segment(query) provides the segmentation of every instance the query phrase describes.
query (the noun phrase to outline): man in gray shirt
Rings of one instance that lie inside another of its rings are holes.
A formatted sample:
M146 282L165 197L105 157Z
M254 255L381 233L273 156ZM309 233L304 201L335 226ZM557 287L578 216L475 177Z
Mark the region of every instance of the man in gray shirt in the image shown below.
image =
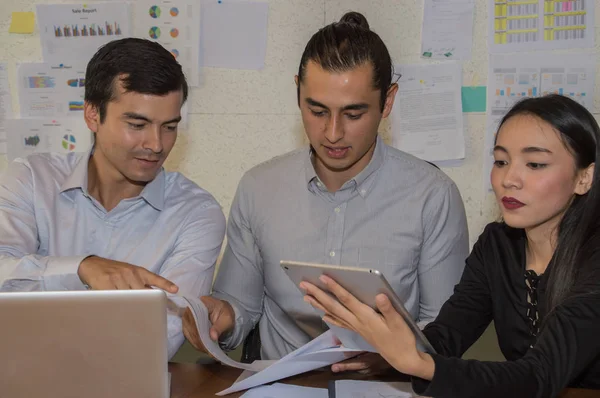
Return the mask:
M426 162L386 145L377 133L381 119L389 116L398 87L392 80L392 63L386 47L377 34L369 30L366 20L361 14L348 13L338 22L325 27L314 35L305 48L297 77L298 100L310 146L273 159L254 168L243 176L232 205L227 232L228 242L211 297L201 298L208 308L213 326L210 336L228 350L239 346L258 322L262 346L261 359L277 359L300 347L328 329L319 315L303 298L303 294L288 278L279 265L280 259L374 268L383 273L415 319L423 325L434 319L461 276L468 251L468 235L464 207L456 186L445 174ZM373 364L368 355L333 367L333 371L367 369ZM195 347L204 351L191 316L184 316L184 333Z

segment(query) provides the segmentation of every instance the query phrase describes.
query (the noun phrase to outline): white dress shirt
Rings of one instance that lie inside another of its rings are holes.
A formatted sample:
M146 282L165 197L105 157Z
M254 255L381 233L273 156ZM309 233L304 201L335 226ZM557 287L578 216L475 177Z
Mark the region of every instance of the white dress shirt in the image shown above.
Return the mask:
M88 193L88 163L91 154L34 154L14 161L0 178L0 291L49 291L86 289L77 274L80 262L90 254L143 267L177 284L181 294L197 297L210 293L216 260L220 251L225 231L225 219L221 208L213 196L182 175L161 170L153 181L147 184L139 196L123 200L109 212ZM168 315L168 352L171 359L183 341L182 324L178 309L172 306ZM174 300L178 308L183 303Z

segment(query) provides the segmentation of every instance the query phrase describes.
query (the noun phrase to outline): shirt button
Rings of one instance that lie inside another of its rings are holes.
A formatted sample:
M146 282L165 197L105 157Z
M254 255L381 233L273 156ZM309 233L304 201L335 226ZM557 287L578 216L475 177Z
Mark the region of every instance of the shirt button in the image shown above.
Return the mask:
M330 254L329 252L330 257L334 257L335 255L335 251L330 251Z
M361 194L364 195L366 194L366 190L362 189L364 190L361 190Z
M338 207L337 207L333 210L337 213L339 213L340 212L340 208Z

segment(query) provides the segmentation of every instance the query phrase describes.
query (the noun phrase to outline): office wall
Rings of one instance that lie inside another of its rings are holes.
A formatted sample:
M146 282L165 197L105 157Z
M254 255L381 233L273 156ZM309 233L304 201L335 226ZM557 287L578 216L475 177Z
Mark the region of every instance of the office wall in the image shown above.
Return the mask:
M420 63L420 36L423 0L270 0L267 55L265 69L261 71L245 71L207 68L203 70L203 86L192 90L190 98L190 121L188 129L181 132L176 145L167 163L167 168L182 172L215 195L227 213L241 175L253 165L304 144L305 140L296 100L294 77L304 45L314 32L323 25L337 20L347 10L358 10L366 15L373 30L378 32L388 46L395 63ZM485 225L495 217L496 209L493 197L482 190L482 150L486 119L485 114L465 114L466 158L460 167L443 168L457 184L463 197L467 211L471 241L473 243ZM18 35L8 33L11 11L34 11L35 0L0 0L3 12L0 17L0 61L8 61L11 81L16 77L16 62L38 62L42 60L38 34ZM487 76L487 0L476 0L473 46L473 59L464 63L464 85L485 85ZM390 142L389 123L384 120L380 130L386 140ZM18 113L17 93L13 84L13 112ZM596 53L600 45L600 30L596 29ZM0 154L0 172L6 166L6 158ZM596 20L600 20L600 7L596 7ZM596 89L596 105L600 98ZM54 1L40 0L46 4Z
M249 71L214 69L203 69L203 86L191 91L189 128L182 132L167 164L167 169L180 171L211 192L228 212L238 181L244 172L258 163L302 145L305 141L301 120L296 103L296 93L293 79L305 44L314 32L325 24L335 21L348 10L360 11L367 17L373 30L380 34L390 51L395 63L420 63L420 37L423 0L270 0L270 4L266 65L263 71ZM484 193L482 186L482 150L486 119L485 114L465 114L466 158L460 167L443 168L457 184L465 202L472 244L485 225L496 217L496 208L492 195ZM12 35L8 33L11 11L34 11L35 0L0 0L0 61L9 62L11 81L16 77L16 62L38 62L42 60L38 35ZM486 85L488 59L487 40L487 0L476 0L472 61L464 62L464 85ZM390 142L389 123L385 120L380 130L386 140ZM18 106L15 88L13 83L13 111L18 115ZM0 155L0 172L6 167L6 160L4 155ZM600 45L600 30L596 29L596 54ZM598 108L600 91L596 89L595 102ZM600 7L596 7L596 20L600 22ZM42 0L43 4L54 1ZM600 84L600 75L595 81ZM570 51L556 51L566 54Z

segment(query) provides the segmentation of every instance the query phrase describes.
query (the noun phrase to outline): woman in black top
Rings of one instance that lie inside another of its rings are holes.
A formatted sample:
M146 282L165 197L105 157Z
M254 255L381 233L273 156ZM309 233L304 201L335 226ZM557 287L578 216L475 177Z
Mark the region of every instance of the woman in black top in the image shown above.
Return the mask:
M327 287L338 297L338 301L308 283L300 284L307 292L306 300L327 313L324 320L360 333L396 370L413 376L413 388L420 395L440 397L555 397L565 386L600 389L600 173L594 164L599 152L600 129L594 118L584 107L566 97L552 95L539 98L527 99L515 105L502 120L496 138L494 153L495 161L491 176L494 191L502 212L504 222L489 224L479 238L466 262L464 273L452 296L443 306L436 320L423 330L438 354L425 354L416 349L414 336L384 294L376 298L381 315L360 302L329 278L324 277ZM493 319L501 348L508 362L488 362L459 359L480 336Z

